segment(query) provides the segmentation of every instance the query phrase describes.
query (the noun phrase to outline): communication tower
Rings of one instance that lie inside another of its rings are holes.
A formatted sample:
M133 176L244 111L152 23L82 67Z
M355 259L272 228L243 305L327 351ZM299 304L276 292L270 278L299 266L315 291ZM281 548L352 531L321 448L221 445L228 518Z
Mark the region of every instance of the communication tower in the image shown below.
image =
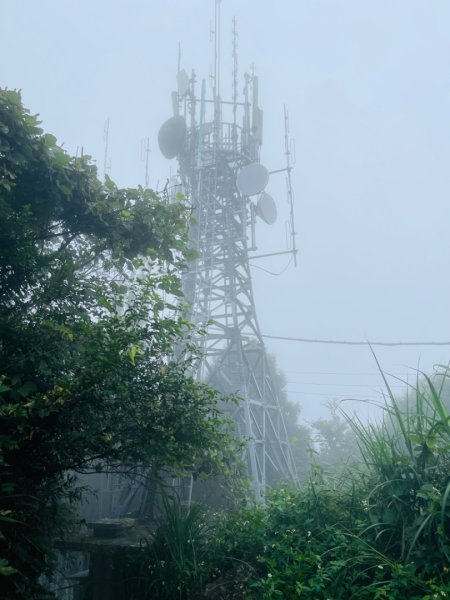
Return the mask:
M233 62L231 99L222 99L220 85L220 1L216 0L214 32L214 66L211 78L212 97L207 97L205 79L199 85L194 70L190 75L178 65L177 90L172 93L173 116L162 125L158 137L160 150L167 159L177 158L179 169L175 190L180 189L193 212L195 223L190 230L190 240L197 256L184 276L183 284L185 296L191 308L190 320L207 331L196 339L202 352L195 377L226 393L238 392L243 400L231 413L239 437L247 441L244 458L247 463L255 498L264 498L266 486L285 480L295 481L296 477L289 440L270 370L266 351L256 315L249 259L256 248L255 233L258 218L269 224L275 223L277 212L274 200L265 190L270 174L260 162L260 150L263 138L263 113L259 106L258 79L254 72L244 75L243 98L238 96L238 70L236 20L233 18ZM292 216L292 192L290 184L290 154L288 143L286 147L287 168L288 192ZM290 251L295 257L295 246ZM294 235L293 220L290 229Z

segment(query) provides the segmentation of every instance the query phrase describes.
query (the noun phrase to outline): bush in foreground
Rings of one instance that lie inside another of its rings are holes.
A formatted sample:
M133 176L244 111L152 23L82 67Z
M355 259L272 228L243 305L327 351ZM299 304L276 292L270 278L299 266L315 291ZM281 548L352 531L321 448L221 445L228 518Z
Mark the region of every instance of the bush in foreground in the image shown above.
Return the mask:
M272 493L265 505L252 506L230 513L218 515L201 515L196 508L192 514L193 526L187 531L186 561L169 551L170 543L157 536L142 560L151 570L146 589L158 589L159 598L270 599L308 598L313 600L392 599L427 600L450 597L450 417L433 382L427 378L427 391L416 389L413 405L402 407L390 393L383 422L377 426L364 427L356 421L351 422L365 461L364 467L351 467L337 479L326 479L320 469L313 471L309 480L301 489L281 489Z

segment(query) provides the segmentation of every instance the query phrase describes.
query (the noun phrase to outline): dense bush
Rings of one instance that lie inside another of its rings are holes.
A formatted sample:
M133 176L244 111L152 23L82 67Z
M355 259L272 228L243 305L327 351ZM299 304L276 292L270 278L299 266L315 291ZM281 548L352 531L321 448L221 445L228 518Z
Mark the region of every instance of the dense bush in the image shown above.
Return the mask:
M201 515L196 508L192 514L191 528L182 529L183 517L177 517L171 504L170 519L154 540L140 563L151 567L146 589L157 589L160 598L270 599L308 598L314 600L378 599L419 600L450 597L450 417L432 381L426 378L428 390L417 387L413 403L402 408L391 394L381 425L365 427L357 421L350 422L360 445L365 465L351 467L337 478L327 478L321 468L313 469L309 481L299 489L286 488L272 492L265 505L249 506L227 514ZM183 552L177 541L177 552L173 552L173 543L181 536L161 537L164 531L174 530L177 518L186 540Z

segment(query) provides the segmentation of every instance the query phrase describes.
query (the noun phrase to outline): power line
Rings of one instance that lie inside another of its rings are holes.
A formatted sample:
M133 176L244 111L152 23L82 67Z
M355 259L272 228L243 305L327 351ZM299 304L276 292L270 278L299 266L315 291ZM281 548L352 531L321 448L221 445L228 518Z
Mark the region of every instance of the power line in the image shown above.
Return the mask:
M329 344L343 345L364 346L450 346L450 341L440 342L431 341L419 342L391 342L369 341L358 341L336 340L313 339L276 336L262 334L262 337L279 340L299 342L302 343Z
M346 383L339 382L339 383L332 382L332 383L313 382L291 381L287 381L287 385L303 385L318 386L337 387L335 386L342 387L354 387L365 388L369 387L373 388L375 384L373 383L364 383L360 384ZM392 387L403 388L406 386L398 384L394 384L389 386Z
M335 375L342 376L340 375L351 376L367 376L365 375L374 376L380 376L380 371L364 372L356 371L350 372L346 372L340 371L342 372L332 371L305 371L283 370L284 373L287 373L301 375ZM392 373L385 373L390 376L395 377L397 376ZM405 372L400 375L405 376Z
M344 398L349 400L362 401L375 401L375 400L379 401L382 396L381 395L377 397L373 396L363 396L353 397L349 395L342 394L324 393L304 391L300 391L286 390L288 394L295 394L311 396L321 396L331 398L329 397L336 398Z

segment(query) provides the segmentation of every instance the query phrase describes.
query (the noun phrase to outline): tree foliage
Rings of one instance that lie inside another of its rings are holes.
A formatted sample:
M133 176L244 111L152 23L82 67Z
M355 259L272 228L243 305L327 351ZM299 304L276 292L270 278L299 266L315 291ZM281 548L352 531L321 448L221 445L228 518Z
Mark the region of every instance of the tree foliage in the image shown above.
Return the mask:
M244 509L210 516L210 521L192 519L189 525L172 510L167 514L167 522L151 545L140 554L140 569L132 581L139 585L139 598L156 591L157 598L251 599L264 600L301 598L319 600L357 600L390 599L431 600L435 598L448 598L450 593L450 482L449 478L450 440L450 416L441 389L435 386L431 378L425 376L426 389L422 386L410 391L410 407L399 405L388 386L383 420L377 424L363 423L355 417L346 420L361 449L361 463L349 463L342 477L323 477L323 469L313 469L310 478L299 488L274 489L264 504L247 505ZM326 438L334 445L336 436L331 426ZM179 535L164 536L169 529Z
M361 462L361 457L359 448L357 438L349 423L348 419L345 419L337 401L331 401L326 404L329 411L329 417L317 419L311 424L314 429L314 440L316 444L314 455L314 465L322 470L324 475L333 476L340 473L354 463Z
M207 463L219 465L231 446L217 404L217 393L195 382L187 375L187 364L176 364L169 359L175 344L189 343L189 327L172 301L181 295L178 274L189 254L187 244L187 216L183 204L168 204L147 189L120 189L110 180L100 183L89 157L72 158L56 145L56 139L40 129L38 120L23 107L19 93L0 89L0 373L0 516L2 528L0 573L6 577L2 588L12 597L39 597L33 586L45 565L45 542L54 531L60 499L73 497L74 489L71 472L149 464L156 473L163 465L180 471Z

